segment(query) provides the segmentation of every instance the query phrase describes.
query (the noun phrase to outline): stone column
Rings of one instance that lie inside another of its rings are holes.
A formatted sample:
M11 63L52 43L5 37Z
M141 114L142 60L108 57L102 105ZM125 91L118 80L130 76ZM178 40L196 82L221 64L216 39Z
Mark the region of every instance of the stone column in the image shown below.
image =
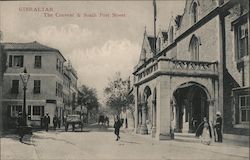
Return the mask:
M152 100L152 104L153 114L152 121L153 119L152 130L152 137L155 137L156 131L156 100L154 100L156 99Z
M140 133L141 119L141 105L139 102L137 110L137 120L136 125L137 123L136 127L137 125L136 129L136 133L139 134Z
M141 107L142 111L142 122L140 130L140 132L142 135L147 134L148 134L148 131L146 123L146 111L147 103L145 102L143 103L142 104L142 109Z

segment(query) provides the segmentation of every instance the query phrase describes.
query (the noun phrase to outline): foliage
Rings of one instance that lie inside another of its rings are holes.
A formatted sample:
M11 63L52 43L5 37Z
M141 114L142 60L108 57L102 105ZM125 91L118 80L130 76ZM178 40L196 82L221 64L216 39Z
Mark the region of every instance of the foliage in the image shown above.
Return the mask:
M88 111L94 110L98 110L99 104L98 100L97 95L96 89L88 87L89 86L83 85L82 85L79 90L80 91L78 95L78 104L84 106L86 106Z
M114 114L120 114L123 109L133 109L134 105L131 105L134 103L134 99L133 95L130 95L129 92L129 81L121 78L121 74L119 72L117 73L116 73L113 79L109 81L108 85L104 90L105 95L106 99L106 104L111 110L113 115Z

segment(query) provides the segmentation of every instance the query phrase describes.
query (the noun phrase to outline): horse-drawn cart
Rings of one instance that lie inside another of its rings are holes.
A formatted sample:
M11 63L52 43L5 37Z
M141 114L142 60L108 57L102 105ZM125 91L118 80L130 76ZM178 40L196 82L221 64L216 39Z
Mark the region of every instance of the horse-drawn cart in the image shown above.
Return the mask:
M82 132L83 125L83 121L80 116L81 115L69 115L66 117L65 126L65 130L67 133L69 125L72 125L72 131L75 131L75 128L77 124L81 129Z

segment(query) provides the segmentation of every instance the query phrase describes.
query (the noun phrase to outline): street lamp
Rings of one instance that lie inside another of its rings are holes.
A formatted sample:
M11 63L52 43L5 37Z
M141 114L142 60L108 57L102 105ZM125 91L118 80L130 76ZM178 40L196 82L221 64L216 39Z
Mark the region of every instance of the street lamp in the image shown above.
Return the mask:
M23 84L24 95L23 100L23 106L22 113L24 114L22 114L24 121L24 125L27 126L27 122L26 109L26 93L27 85L30 75L31 74L28 74L26 69L25 67L23 73L20 73L20 76L22 80Z

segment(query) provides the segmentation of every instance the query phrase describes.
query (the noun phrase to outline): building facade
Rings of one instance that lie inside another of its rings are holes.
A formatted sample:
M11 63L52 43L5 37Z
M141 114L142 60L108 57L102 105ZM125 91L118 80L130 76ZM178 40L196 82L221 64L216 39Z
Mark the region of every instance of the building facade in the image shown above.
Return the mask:
M64 104L65 108L64 113L64 117L69 114L75 113L74 112L75 108L76 110L77 104L77 100L78 94L77 83L78 79L77 72L73 67L71 63L69 61L64 64L64 80L63 84L64 84L63 90L64 98Z
M249 14L248 1L220 0L186 0L186 2L183 14L172 18L169 24L169 27L161 30L156 38L149 36L145 30L140 58L138 63L134 69L134 84L136 123L136 133L143 134L149 134L158 139L169 139L173 138L175 132L185 132L194 133L205 116L212 124L215 120L216 112L221 111L223 118L223 133L242 136L249 136L250 97L249 92L249 53L248 48ZM156 42L156 49L153 47Z
M22 81L20 77L20 73L24 71L25 67L30 76L27 86L26 95L26 110L28 118L28 124L35 127L40 127L42 122L42 118L47 112L51 118L51 122L50 125L53 125L52 121L52 117L56 115L61 118L62 116L62 111L64 106L63 101L63 78L64 76L63 65L66 60L59 50L45 46L35 41L30 43L4 43L4 48L7 54L7 69L4 74L3 99L3 113L4 127L6 128L15 127L16 119L18 112L22 112L23 102L23 85Z

